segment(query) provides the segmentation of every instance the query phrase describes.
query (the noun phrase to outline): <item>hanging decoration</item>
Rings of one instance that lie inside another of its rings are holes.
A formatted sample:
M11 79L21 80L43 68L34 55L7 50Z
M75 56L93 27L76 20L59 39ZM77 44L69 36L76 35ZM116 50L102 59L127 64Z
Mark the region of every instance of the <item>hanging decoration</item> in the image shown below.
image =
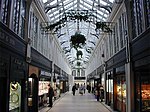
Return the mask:
M77 51L78 48L82 48L86 43L85 44L86 40L85 36L81 34L76 32L75 35L72 35L70 41L71 43L71 47L75 48Z
M108 33L112 33L112 31L109 26L110 26L110 22L97 22L96 25L96 30L99 29L101 29L103 32Z

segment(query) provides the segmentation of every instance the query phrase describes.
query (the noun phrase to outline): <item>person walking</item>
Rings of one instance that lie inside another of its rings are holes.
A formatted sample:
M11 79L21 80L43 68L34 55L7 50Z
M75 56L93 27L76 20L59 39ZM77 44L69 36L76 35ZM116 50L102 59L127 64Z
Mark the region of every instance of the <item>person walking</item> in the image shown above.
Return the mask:
M100 96L101 102L103 102L104 94L104 88L101 84L100 89Z
M84 92L85 95L86 88L85 83L84 84L83 86Z
M52 107L53 106L53 102L52 99L53 101L54 91L50 84L47 86L49 87L48 90L49 102L49 103L48 107Z
M96 88L96 96L98 102L100 98L100 84L98 84L98 86Z
M83 94L84 88L82 84L81 85L79 88L79 92L82 96Z
M75 97L75 92L77 88L76 87L76 83L72 88L72 92Z

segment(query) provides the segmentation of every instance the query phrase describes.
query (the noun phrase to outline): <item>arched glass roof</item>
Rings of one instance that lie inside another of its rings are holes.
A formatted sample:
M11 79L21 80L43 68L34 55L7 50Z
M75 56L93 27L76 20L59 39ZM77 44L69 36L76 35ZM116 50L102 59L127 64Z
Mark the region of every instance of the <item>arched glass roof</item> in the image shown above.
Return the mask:
M95 24L97 23L95 22L105 22L111 12L113 3L114 0L43 0L44 5L45 7L45 11L47 14L50 20L49 22L51 23L55 23L61 20L66 14L75 12L84 14L86 13L94 15L89 20L93 22L77 21L78 20L73 21L69 21L65 22L64 26L60 28L57 32L56 36L57 36L65 53L67 58L72 66L73 67L75 67L77 62L81 62L81 66L86 68L86 64L89 60L91 53L87 52L86 49L90 49L92 53L96 45L96 43L100 37L99 34L99 32L95 30L96 28ZM71 36L75 34L78 30L79 31L86 37L86 44L84 48L83 49L79 49L83 52L83 56L80 60L76 60L76 50L70 48L70 40ZM69 51L71 52L66 52Z

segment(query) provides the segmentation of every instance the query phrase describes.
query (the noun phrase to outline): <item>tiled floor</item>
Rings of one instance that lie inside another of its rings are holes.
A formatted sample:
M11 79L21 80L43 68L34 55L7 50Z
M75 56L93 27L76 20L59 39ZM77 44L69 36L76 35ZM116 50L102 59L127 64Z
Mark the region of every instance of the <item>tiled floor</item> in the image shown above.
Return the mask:
M46 107L45 110L39 111L40 112L110 112L104 105L99 102L97 102L93 95L88 93L87 93L83 95L78 94L78 92L74 97L71 93L67 92L65 96L61 98L57 101L54 104L52 108L50 108Z

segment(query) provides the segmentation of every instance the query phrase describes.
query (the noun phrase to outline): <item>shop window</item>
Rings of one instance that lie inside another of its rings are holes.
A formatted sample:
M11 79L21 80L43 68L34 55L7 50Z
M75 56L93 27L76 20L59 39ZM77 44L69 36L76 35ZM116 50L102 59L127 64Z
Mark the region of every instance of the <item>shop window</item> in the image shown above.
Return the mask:
M149 73L145 73L147 72L143 73L141 71L141 73L139 72L137 73L136 74L136 83L135 88L136 86L136 106L135 104L136 108L136 112L149 112L150 110L150 78Z
M10 92L9 107L9 111L12 112L21 112L21 86L19 82L14 81L10 83Z
M126 104L125 106L126 102L126 83L125 76L123 75L119 75L115 78L117 78L117 86L116 84L117 88L117 110L122 111L120 112L125 112L126 110Z
M39 102L38 100L39 106L46 106L48 101L47 95L48 97L48 88L49 90L48 86L50 83L51 82L47 80L49 79L43 78L41 78L39 82L39 87L38 92Z

